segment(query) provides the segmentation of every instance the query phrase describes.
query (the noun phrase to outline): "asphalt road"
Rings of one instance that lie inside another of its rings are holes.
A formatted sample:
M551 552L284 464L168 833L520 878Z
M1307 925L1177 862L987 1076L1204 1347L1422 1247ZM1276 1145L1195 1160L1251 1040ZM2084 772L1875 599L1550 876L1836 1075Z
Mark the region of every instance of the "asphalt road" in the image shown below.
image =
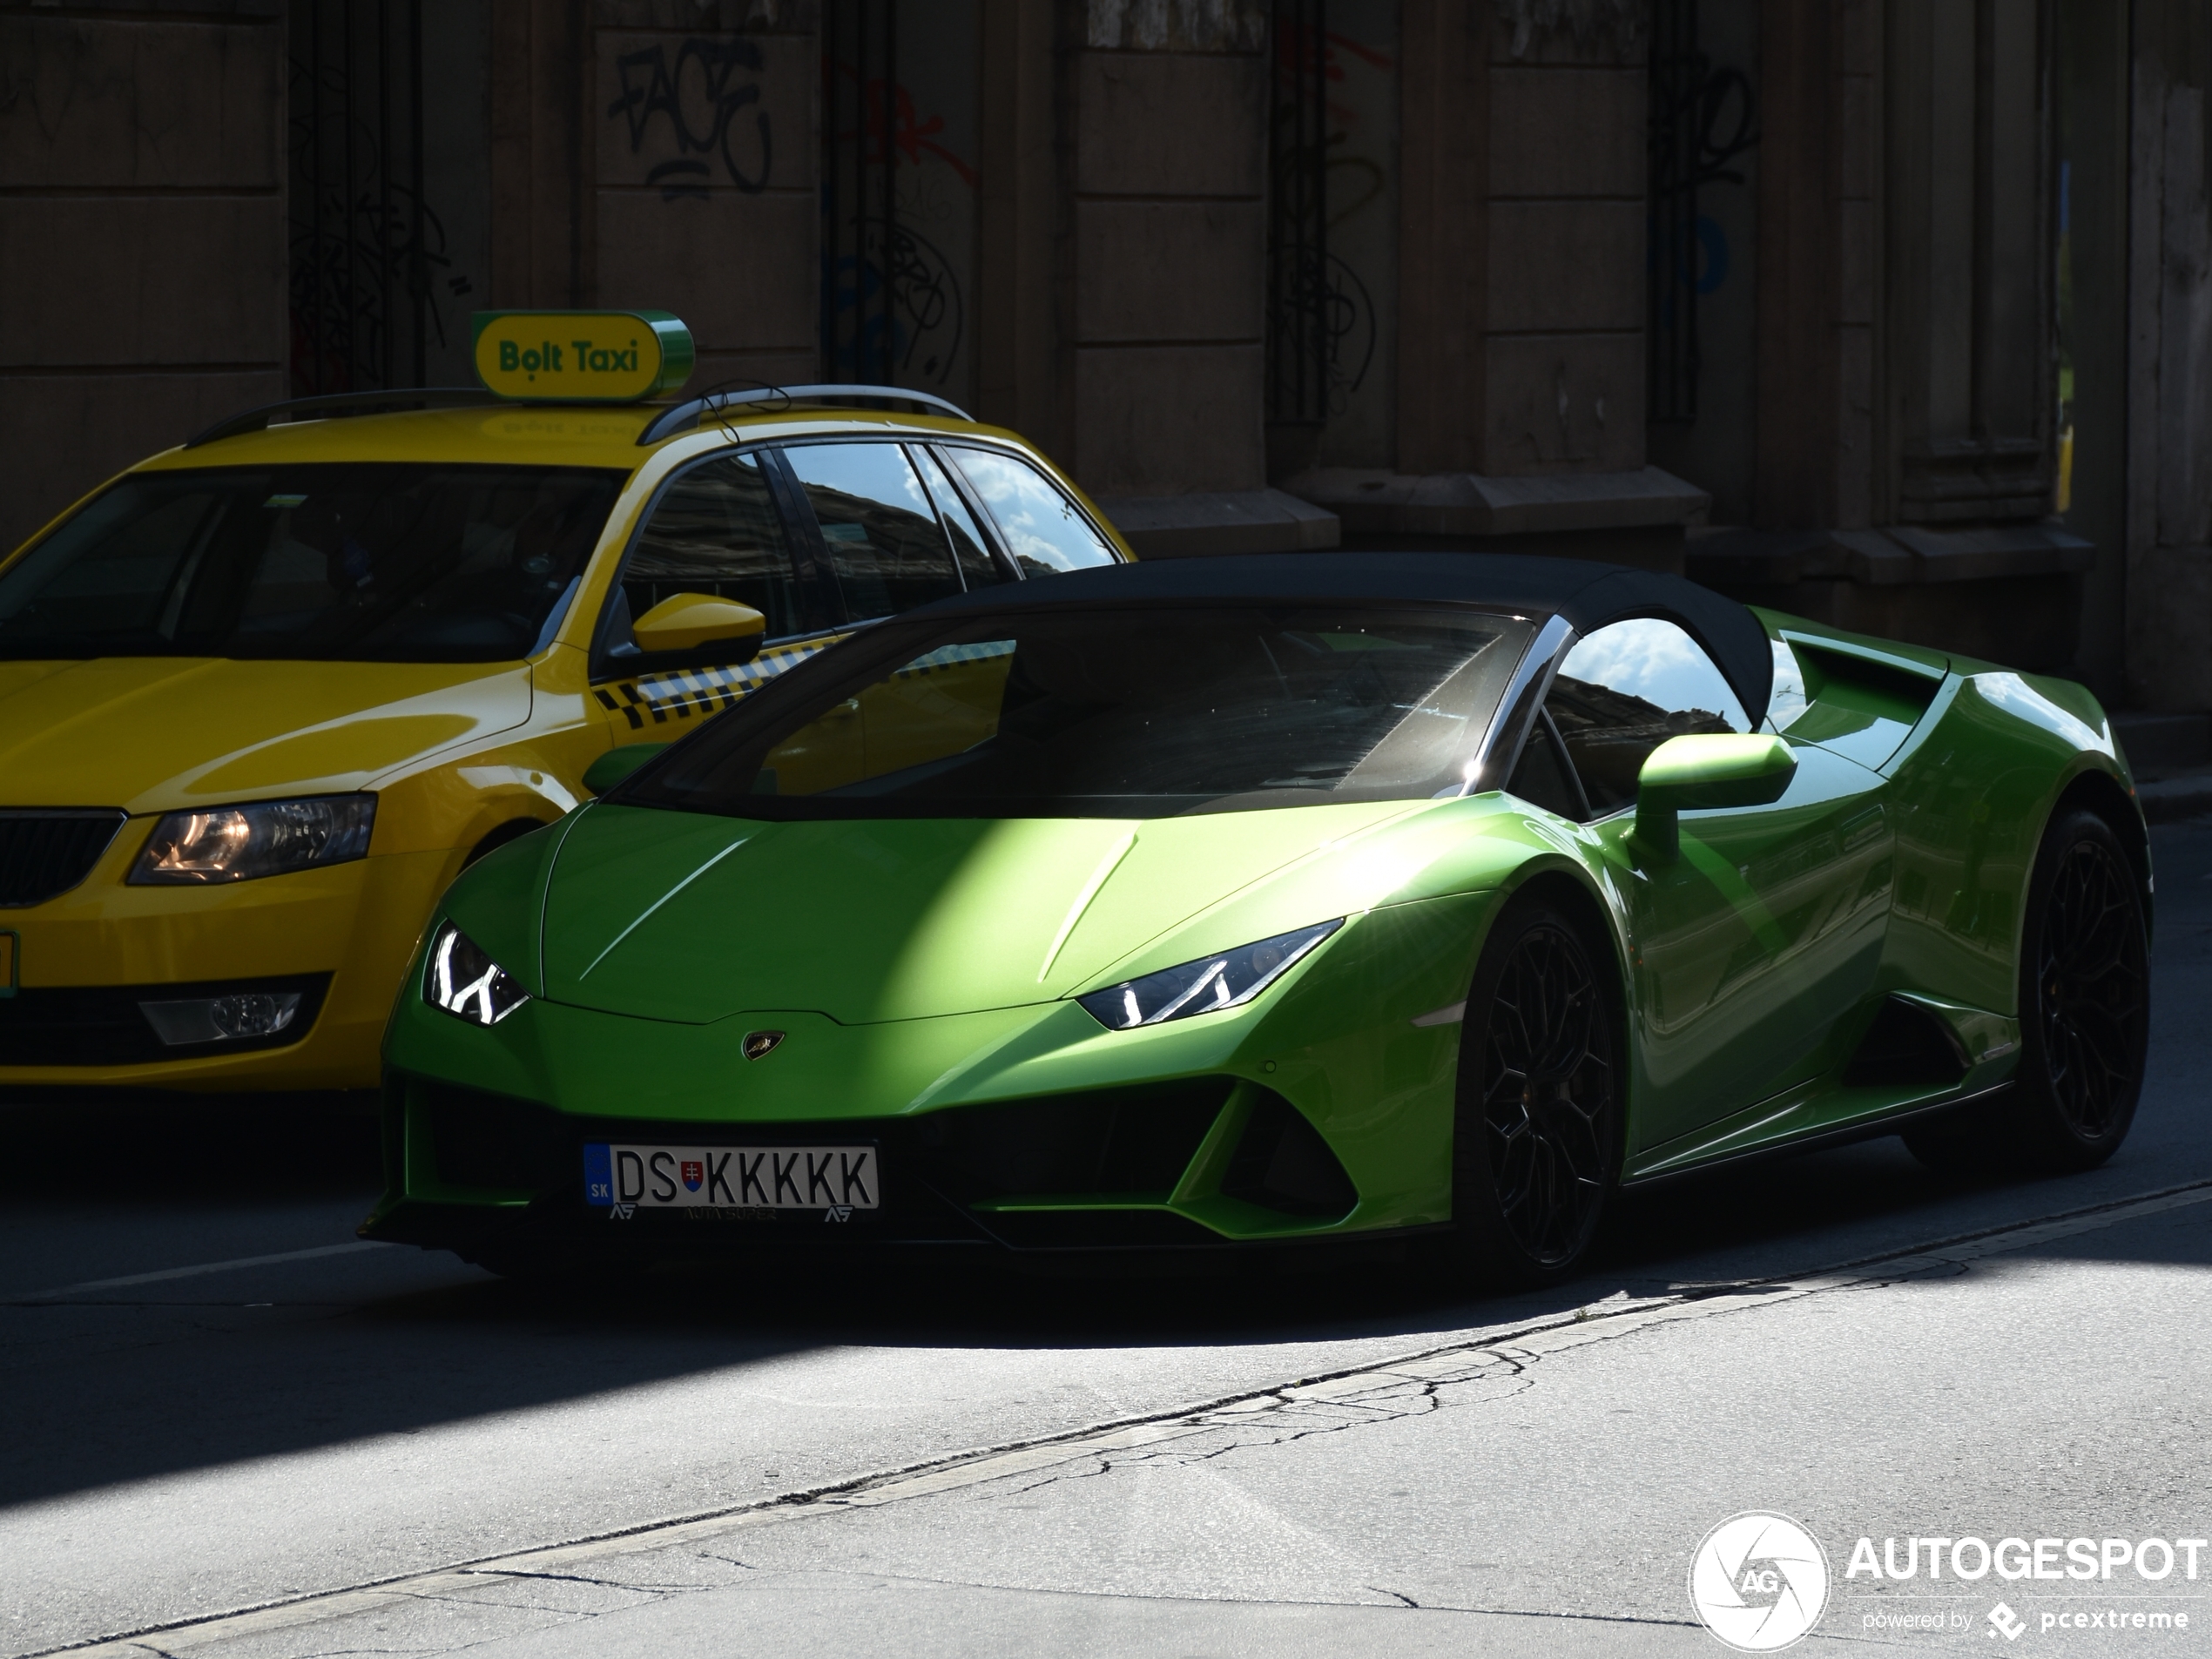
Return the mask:
M140 1634L137 1652L260 1655L492 1650L1235 1653L1720 1651L1692 1619L1684 1578L1701 1535L1736 1511L1769 1508L1803 1522L1825 1547L1832 1577L1814 1641L2030 1650L2212 1650L2212 1548L2188 1576L1961 1581L1844 1575L1858 1539L2040 1537L2175 1541L2212 1534L2212 1119L2199 1082L2212 1055L2212 828L2155 831L2161 894L2152 1081L2133 1138L2105 1170L2072 1179L1945 1185L1888 1140L1674 1185L1624 1203L1591 1274L1551 1298L1440 1302L1381 1268L1258 1282L1038 1282L991 1274L674 1278L605 1298L535 1294L439 1256L350 1242L373 1184L359 1127L257 1116L13 1111L0 1218L0 1649L15 1655ZM2021 1622L2016 1642L1987 1622L2000 1598Z

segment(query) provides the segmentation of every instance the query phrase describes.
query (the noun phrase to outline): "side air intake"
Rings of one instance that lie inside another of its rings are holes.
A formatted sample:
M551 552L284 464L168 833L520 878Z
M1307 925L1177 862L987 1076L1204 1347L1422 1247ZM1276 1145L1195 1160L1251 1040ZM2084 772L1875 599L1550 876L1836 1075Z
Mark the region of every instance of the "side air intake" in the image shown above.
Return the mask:
M1841 1076L1845 1085L1883 1088L1939 1088L1958 1083L1967 1071L1969 1061L1958 1037L1940 1018L1925 1007L1894 995L1884 1001Z

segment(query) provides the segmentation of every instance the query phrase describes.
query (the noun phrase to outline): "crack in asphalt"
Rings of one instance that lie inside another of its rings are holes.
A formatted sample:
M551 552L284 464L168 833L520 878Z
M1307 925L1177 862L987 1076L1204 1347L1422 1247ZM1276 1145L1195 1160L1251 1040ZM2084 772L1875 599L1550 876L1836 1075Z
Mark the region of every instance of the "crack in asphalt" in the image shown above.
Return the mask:
M1123 1467L1199 1464L1228 1454L1426 1414L1465 1403L1495 1403L1535 1386L1534 1362L1589 1345L1616 1342L1680 1320L1734 1316L1817 1296L1967 1273L1973 1261L2212 1198L2212 1181L2201 1181L1867 1257L1811 1272L1698 1287L1639 1299L1619 1294L1585 1307L1542 1316L1490 1335L1176 1410L954 1456L689 1518L672 1519L373 1583L333 1589L48 1649L50 1654L102 1647L182 1659L141 1639L163 1631L220 1640L222 1626L342 1616L384 1600L467 1601L438 1591L470 1577L563 1579L661 1599L708 1585L651 1588L543 1569L565 1558L678 1546L695 1536L792 1520L832 1515L974 1487L977 1499L995 1501L1071 1479L1095 1479ZM1422 1610L1690 1626L1693 1621L1519 1608L1433 1606ZM578 1621L619 1609L531 1609ZM1503 1386L1480 1398L1456 1399L1451 1391L1482 1383ZM1202 1451L1183 1444L1211 1436L1221 1442ZM1038 1474L1046 1477L1011 1489L1004 1483ZM485 1611L516 1605L465 1602ZM480 1644L448 1642L448 1652ZM1035 1590L977 1583L970 1588ZM1413 1606L1401 1593L1376 1590Z
M1455 1373L1420 1379L1380 1372L1375 1387L1358 1393L1332 1390L1328 1397L1308 1399L1297 1388L1280 1388L1177 1420L1182 1433L1165 1433L1153 1447L1133 1449L1127 1457L1084 1451L1089 1468L1064 1469L1008 1490L988 1482L980 1484L968 1502L998 1502L1073 1480L1092 1480L1123 1469L1195 1467L1241 1451L1271 1449L1323 1436L1425 1416L1451 1406L1494 1403L1515 1397L1535 1385L1527 1369L1541 1356L1523 1351L1494 1347L1476 1352L1473 1363ZM1470 1384L1504 1384L1477 1397L1457 1393ZM1221 1442L1199 1451L1179 1443L1210 1438ZM1288 1418L1288 1427L1257 1433Z

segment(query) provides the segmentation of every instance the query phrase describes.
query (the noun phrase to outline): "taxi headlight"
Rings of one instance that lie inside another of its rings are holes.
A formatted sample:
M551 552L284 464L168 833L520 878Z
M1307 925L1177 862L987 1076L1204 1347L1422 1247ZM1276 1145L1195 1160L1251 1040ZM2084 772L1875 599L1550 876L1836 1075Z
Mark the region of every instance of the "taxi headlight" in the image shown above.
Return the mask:
M1251 1000L1343 924L1340 918L1207 956L1083 995L1076 1000L1102 1023L1112 1029L1130 1029L1240 1005Z
M127 880L133 885L206 885L248 880L363 858L368 849L377 798L372 794L350 794L170 813L158 822Z
M449 921L440 927L433 939L423 988L424 1000L435 1008L483 1028L495 1025L530 999L528 994L501 966Z

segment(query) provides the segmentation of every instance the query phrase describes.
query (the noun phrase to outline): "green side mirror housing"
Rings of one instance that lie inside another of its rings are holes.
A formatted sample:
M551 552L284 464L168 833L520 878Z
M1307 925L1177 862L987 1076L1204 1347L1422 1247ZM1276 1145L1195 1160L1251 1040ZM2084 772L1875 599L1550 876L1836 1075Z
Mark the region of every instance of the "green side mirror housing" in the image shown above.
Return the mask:
M602 794L664 751L667 745L660 743L640 743L617 746L602 754L585 769L582 779L584 788L595 796Z
M1655 854L1669 858L1679 851L1678 814L1680 811L1765 805L1778 800L1786 791L1797 768L1797 759L1784 738L1768 734L1713 733L1678 736L1663 742L1648 756L1639 773L1635 826L1636 840Z
M765 636L767 618L758 610L733 600L696 593L679 593L660 602L632 622L632 637L640 652L692 651L709 644L751 645L752 653L740 650L733 654L738 659L757 651Z

